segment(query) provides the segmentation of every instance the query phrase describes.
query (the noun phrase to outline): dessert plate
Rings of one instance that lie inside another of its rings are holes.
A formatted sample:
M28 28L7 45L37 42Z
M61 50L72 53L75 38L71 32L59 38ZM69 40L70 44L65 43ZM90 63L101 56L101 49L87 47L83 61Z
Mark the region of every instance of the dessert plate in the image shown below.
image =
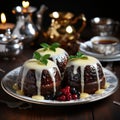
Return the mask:
M110 71L104 68L104 72L106 77L107 82L109 85L109 87L104 90L106 91L102 94L93 94L88 97L89 98L84 98L83 100L83 98L76 100L64 101L48 100L37 100L33 99L30 97L28 97L16 94L16 92L13 88L13 86L16 82L19 72L21 67L17 67L19 68L16 68L11 71L4 76L1 81L1 85L4 91L11 96L18 99L26 102L38 104L45 105L59 106L70 105L83 104L93 102L99 100L100 100L107 97L111 95L117 90L118 86L118 80L116 76Z
M82 52L84 54L90 55L97 58L101 61L119 61L120 59L120 53L118 53L111 55L106 55L98 53L95 51L93 49L91 41L86 41L88 42L80 43L80 47L79 48L80 52ZM120 45L119 44L119 46L120 46Z

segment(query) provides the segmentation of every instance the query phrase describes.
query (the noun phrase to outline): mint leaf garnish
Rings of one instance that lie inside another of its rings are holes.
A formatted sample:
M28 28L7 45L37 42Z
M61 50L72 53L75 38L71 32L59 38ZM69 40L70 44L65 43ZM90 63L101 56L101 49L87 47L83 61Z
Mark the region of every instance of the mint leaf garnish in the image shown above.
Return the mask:
M77 52L76 55L71 55L70 54L69 59L81 58L79 59L87 59L89 58L85 55L79 52Z
M44 48L44 52L45 51L50 48L48 47L51 46L46 43L42 43L39 45L42 45L40 46Z
M47 50L51 50L55 52L56 51L56 47L57 49L60 45L60 44L56 42L50 45L46 43L42 43L40 44L42 48L43 47L45 51Z
M33 58L37 59L37 60L43 64L47 65L48 61L48 59L50 56L50 54L47 54L43 56L39 54L41 53L35 51L33 54Z

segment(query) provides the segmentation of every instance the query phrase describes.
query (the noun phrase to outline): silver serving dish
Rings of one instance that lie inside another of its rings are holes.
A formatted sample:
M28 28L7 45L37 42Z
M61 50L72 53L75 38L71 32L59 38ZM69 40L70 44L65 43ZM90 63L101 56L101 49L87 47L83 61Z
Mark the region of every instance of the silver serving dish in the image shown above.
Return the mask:
M118 21L116 21L110 18L106 18L102 17L104 18L98 17L94 17L96 18L92 18L90 22L91 22L92 29L95 35L102 36L110 36L115 35L118 31L120 27L120 22Z
M23 44L22 40L23 42L22 38L20 39L12 36L11 33L10 29L7 29L5 33L6 34L0 34L0 57L1 55L4 59L4 57L9 57L7 58L11 57L11 58L16 56L20 54L22 52L23 48Z

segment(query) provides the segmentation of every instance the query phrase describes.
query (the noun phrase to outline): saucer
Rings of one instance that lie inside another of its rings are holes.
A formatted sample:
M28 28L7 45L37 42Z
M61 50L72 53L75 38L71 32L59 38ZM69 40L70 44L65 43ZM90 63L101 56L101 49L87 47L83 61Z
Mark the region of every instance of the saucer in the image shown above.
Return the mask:
M112 61L119 61L120 59L120 53L118 53L110 55L106 55L98 53L94 50L92 45L91 41L87 41L83 43L80 43L80 47L79 48L80 52L82 52L84 54L89 55L95 57L101 61L109 61L107 62Z

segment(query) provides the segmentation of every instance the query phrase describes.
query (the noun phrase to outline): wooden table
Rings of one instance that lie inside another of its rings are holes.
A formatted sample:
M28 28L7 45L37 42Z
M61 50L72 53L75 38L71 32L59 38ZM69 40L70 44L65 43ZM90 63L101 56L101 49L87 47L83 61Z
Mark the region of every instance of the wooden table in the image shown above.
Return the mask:
M21 108L19 107L12 108L7 105L4 103L0 102L0 120L120 120L120 106L117 105L113 103L113 101L117 101L120 102L120 83L118 89L115 93L108 97L104 99L97 101L85 104L76 105L64 106L53 106L41 105L29 103L28 102L26 108L25 105L22 107ZM4 75L15 68L22 65L26 60L32 57L33 52L36 48L29 46L27 47L25 47L21 55L20 55L14 60L0 60L0 68L4 70L6 72L0 72L0 79L2 79ZM0 87L0 101L2 100L12 102L23 102L19 100L15 98L14 98L9 95ZM120 61L116 61L118 62L113 62L113 67L112 69L120 81ZM106 63L103 63L103 65L106 65Z

